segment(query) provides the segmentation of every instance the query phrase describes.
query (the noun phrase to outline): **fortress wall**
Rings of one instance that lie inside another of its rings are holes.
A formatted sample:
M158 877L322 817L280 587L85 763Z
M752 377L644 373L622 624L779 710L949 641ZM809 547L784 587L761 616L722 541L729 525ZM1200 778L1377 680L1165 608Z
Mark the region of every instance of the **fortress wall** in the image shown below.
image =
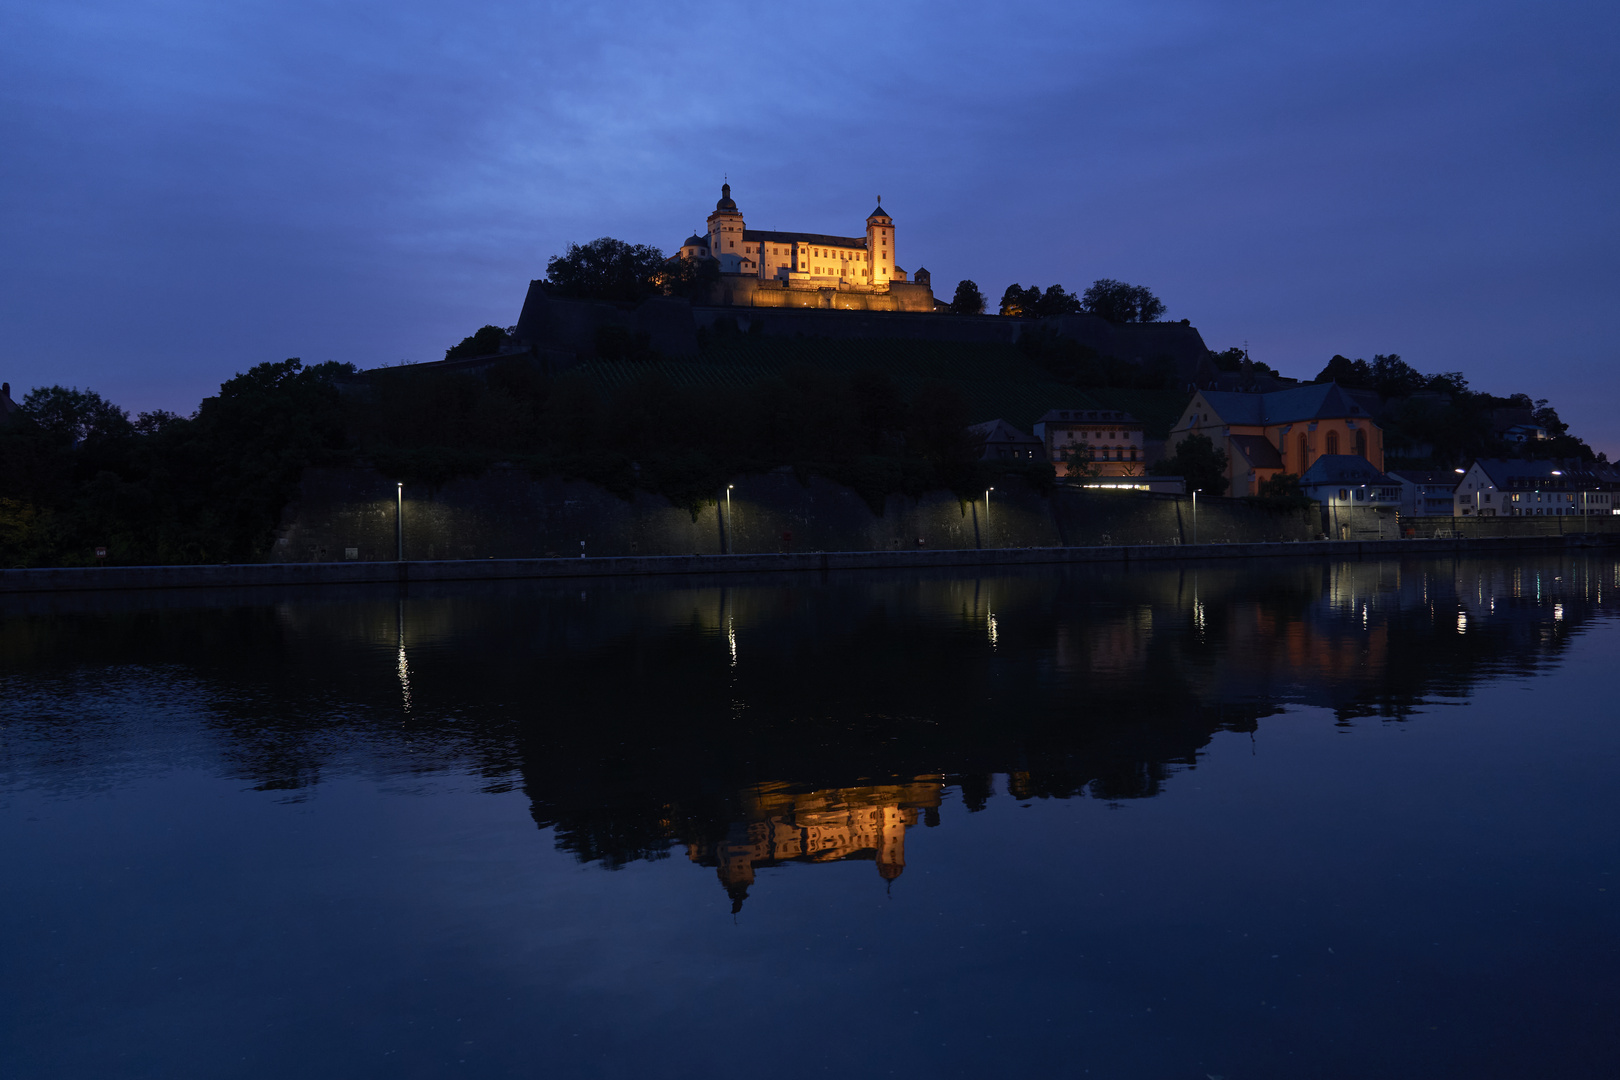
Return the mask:
M734 319L745 329L758 323L769 336L926 340L977 343L1010 343L1015 341L1029 321L995 316L960 316L956 315L802 309L701 307L693 307L693 314L699 326L710 327L720 318Z
M855 491L819 477L802 483L789 471L737 478L731 492L728 538L724 494L697 515L644 492L627 501L593 484L550 478L536 481L520 468L495 467L478 477L456 479L434 490L407 488L404 502L405 556L413 560L568 557L577 555L606 556L774 553L780 551L884 551L1192 543L1190 504L1186 498L1146 493L1099 492L1061 488L1046 496L1013 477L992 491L987 514L983 495L964 502L949 492L931 492L918 499L891 495L877 515ZM298 502L289 507L269 562L343 561L351 547L360 562L395 559L395 483L369 469L310 469L304 477ZM1320 529L1314 510L1275 514L1232 500L1200 500L1198 540L1237 543L1313 539Z

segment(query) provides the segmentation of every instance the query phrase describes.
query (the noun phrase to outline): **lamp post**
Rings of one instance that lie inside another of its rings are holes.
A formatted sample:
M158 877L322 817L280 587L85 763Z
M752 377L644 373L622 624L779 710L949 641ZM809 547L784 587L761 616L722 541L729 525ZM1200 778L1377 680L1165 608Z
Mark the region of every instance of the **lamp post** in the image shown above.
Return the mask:
M403 562L403 485L400 481L396 486L396 561Z
M986 489L986 525L988 525L990 521L990 493L994 490L993 486Z
M1198 489L1193 489L1192 494L1192 537L1194 546L1198 543L1197 534L1197 499Z
M726 554L734 553L734 545L732 539L732 506L731 493L734 485L728 484L726 491L726 519L725 526Z

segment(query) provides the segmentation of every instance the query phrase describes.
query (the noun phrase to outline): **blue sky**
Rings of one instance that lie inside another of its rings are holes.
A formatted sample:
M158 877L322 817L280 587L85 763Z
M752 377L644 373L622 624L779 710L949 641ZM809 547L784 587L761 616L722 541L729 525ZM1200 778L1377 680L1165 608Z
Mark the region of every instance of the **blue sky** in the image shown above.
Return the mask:
M711 210L724 173L752 227L857 233L877 193L895 218L900 264L929 267L941 292L970 277L993 299L1011 282L1079 288L1104 275L1150 286L1216 350L1238 343L1289 375L1312 377L1332 354L1399 353L1422 371L1463 370L1478 389L1547 396L1594 446L1620 457L1620 352L1612 325L1620 292L1620 5L1595 3L1236 3L620 4L334 0L0 0L0 376L21 390L50 382L95 388L130 408L187 411L237 370L289 356L375 365L432 358L483 323L513 324L527 284L566 243L607 235L672 249Z

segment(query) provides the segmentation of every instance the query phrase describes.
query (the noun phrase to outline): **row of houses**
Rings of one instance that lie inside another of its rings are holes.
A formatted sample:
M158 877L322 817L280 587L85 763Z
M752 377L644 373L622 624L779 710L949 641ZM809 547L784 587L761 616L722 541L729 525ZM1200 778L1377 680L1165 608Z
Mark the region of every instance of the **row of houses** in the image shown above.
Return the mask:
M1262 393L1197 390L1162 443L1148 440L1139 420L1125 411L1102 409L1051 410L1043 415L1028 435L999 419L974 427L987 459L1050 461L1059 477L1092 485L1171 490L1176 479L1148 476L1149 461L1173 453L1187 437L1202 435L1227 454L1228 495L1260 495L1267 480L1282 474L1298 475L1303 492L1329 508L1336 506L1397 509L1402 516L1454 516L1458 517L1604 515L1620 513L1620 472L1608 464L1539 460L1481 459L1455 470L1385 470L1384 434L1376 419L1381 403L1374 393L1348 389L1329 381Z

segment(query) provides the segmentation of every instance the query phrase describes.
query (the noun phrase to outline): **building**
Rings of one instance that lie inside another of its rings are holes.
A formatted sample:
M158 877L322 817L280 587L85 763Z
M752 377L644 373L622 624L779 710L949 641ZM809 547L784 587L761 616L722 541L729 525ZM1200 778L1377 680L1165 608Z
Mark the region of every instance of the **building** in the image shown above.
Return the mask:
M1462 474L1454 494L1454 516L1531 516L1610 515L1620 508L1620 475L1608 466L1549 460L1477 459Z
M891 883L905 871L905 831L918 822L918 809L937 816L943 792L942 776L920 776L910 783L793 792L784 784L765 784L744 795L743 820L733 822L723 840L688 844L688 857L692 862L715 867L720 881L733 903L733 913L739 912L756 877L756 870L792 861L819 863L847 860L875 861L878 878Z
M1046 412L1032 428L1046 459L1052 462L1058 477L1140 477L1146 474L1146 450L1142 423L1129 413L1103 409L1061 409Z
M9 424L13 418L21 412L21 407L11 398L9 382L0 383L0 427Z
M1199 390L1171 430L1169 441L1171 452L1189 435L1205 435L1228 456L1229 495L1258 495L1261 482L1285 472L1303 476L1318 458L1328 455L1359 456L1381 473L1384 459L1383 432L1373 419L1368 405L1334 383L1319 383L1268 393L1235 393Z
M998 419L968 427L969 433L984 445L980 460L1020 460L1035 461L1044 459L1044 451L1040 439L1025 433L1002 420Z
M1396 469L1387 474L1401 485L1400 511L1403 517L1422 516L1452 516L1454 512L1454 494L1460 478L1454 470L1428 470Z
M1346 539L1359 535L1395 536L1401 499L1401 483L1376 468L1363 456L1351 454L1323 454L1299 477L1302 493L1321 503L1324 533L1331 538Z
M829 308L833 309L934 312L935 302L926 270L919 269L914 281L897 262L896 228L881 203L867 216L863 236L749 229L727 183L707 221L707 232L688 237L679 250L681 258L717 260L721 279L710 302L732 306Z

